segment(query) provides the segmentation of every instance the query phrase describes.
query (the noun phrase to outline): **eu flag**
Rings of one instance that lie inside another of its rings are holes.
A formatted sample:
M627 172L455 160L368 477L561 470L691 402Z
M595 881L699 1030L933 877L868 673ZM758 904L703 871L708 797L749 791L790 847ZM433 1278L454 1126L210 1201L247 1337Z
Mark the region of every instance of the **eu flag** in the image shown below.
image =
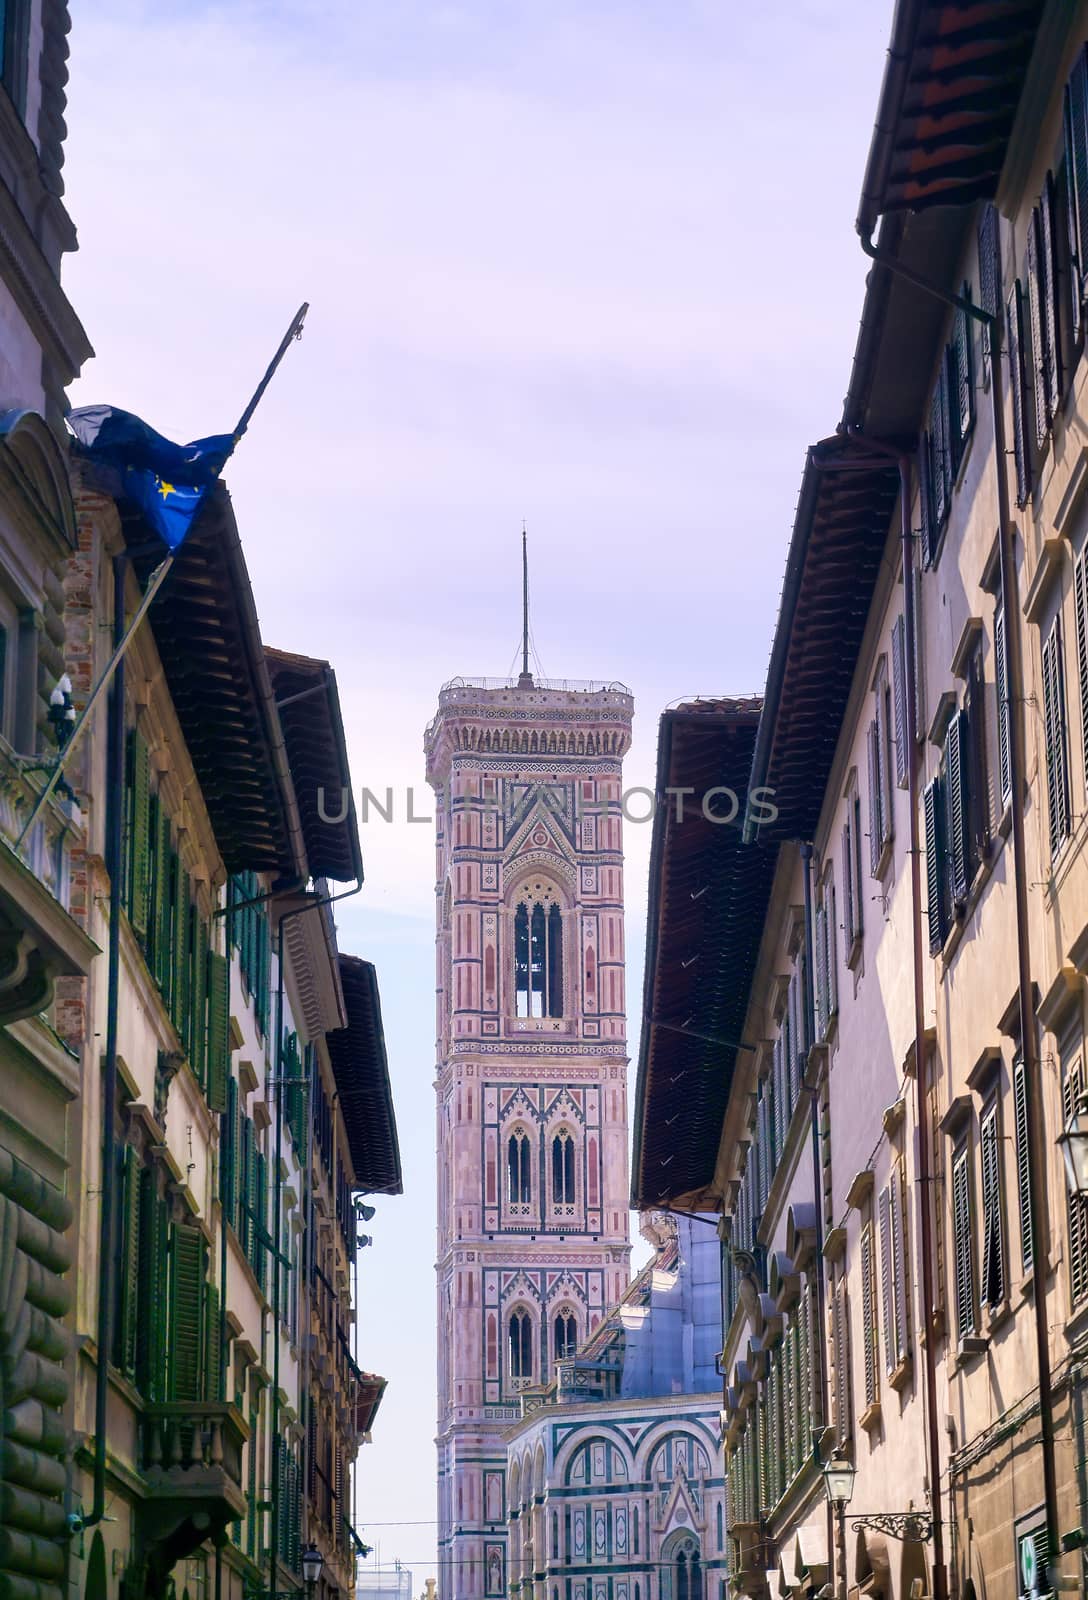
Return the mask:
M235 444L233 435L210 436L181 446L168 440L131 413L107 405L74 409L67 421L80 446L90 456L111 465L123 474L123 493L140 509L147 521L171 551L178 549L188 534L210 487L217 479Z

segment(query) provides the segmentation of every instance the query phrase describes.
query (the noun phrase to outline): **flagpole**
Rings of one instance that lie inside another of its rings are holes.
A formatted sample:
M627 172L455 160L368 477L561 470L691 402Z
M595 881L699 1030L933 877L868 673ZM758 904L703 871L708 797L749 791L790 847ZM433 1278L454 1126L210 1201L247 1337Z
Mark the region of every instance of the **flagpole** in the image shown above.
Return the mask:
M139 605L89 696L51 770L48 779L19 835L15 848L20 851L56 789L69 758L130 644L132 639L174 564L176 552L172 550L152 573ZM301 338L308 305L304 302L295 315L274 356L241 416L232 436L232 450L246 430L269 384L292 341ZM200 514L201 506L194 517L194 522Z

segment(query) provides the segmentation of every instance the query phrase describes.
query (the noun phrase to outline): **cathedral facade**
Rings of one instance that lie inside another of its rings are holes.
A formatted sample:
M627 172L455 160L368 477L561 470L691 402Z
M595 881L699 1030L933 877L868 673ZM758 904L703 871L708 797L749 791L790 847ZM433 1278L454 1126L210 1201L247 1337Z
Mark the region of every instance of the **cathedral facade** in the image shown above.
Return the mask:
M425 740L428 779L436 795L438 1259L438 1496L440 1588L444 1600L480 1600L507 1594L507 1428L522 1416L522 1393L549 1381L621 1298L629 1280L629 1258L621 772L630 737L633 697L619 684L545 685L524 672L516 682L454 680L443 689Z

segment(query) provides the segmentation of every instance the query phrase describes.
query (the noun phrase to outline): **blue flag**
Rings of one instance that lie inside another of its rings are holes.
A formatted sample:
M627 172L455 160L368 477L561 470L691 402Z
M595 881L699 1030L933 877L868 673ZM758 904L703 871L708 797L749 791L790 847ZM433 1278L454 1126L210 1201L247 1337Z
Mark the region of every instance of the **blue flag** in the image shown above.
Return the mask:
M163 437L133 414L106 405L74 409L67 419L74 436L87 455L111 465L123 474L123 491L171 551L178 549L188 534L208 492L217 479L235 444L233 435L218 435L179 445Z

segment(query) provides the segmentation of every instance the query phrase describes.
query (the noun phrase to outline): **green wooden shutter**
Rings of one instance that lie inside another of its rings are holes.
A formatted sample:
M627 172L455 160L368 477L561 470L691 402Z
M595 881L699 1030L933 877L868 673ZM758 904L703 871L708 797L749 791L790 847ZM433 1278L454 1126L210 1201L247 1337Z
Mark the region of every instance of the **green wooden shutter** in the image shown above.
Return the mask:
M894 622L891 639L895 757L896 782L901 788L906 785L908 774L908 751L906 665L905 620L901 614Z
M1018 1216L1022 1267L1025 1274L1031 1270L1033 1257L1031 1200L1029 1180L1030 1164L1028 1136L1028 1114L1026 1069L1022 1059L1014 1064L1013 1081L1014 1137L1017 1175Z
M226 1219L237 1231L237 1209L239 1166L239 1153L237 1133L238 1105L237 1083L232 1076L228 1076L226 1082L226 1107L220 1125L220 1198Z
M872 1223L867 1221L863 1229L861 1239L861 1270L865 1401L867 1409L877 1400L879 1392L876 1311L876 1299L874 1291L874 1268Z
M939 779L934 778L925 788L923 796L927 890L927 910L930 953L935 955L940 952L944 939L944 931L942 911L942 884L945 868L943 842L941 787Z
M1003 609L1000 599L994 614L994 645L997 715L998 765L1002 807L1010 800L1012 786L1009 741L1009 716L1007 662L1005 643L1005 627ZM1088 689L1082 703L1085 708L1086 726L1088 730ZM1088 752L1088 741L1084 747Z
M171 1015L176 1029L188 1054L189 1001L192 955L191 944L192 938L189 875L178 859L175 884L174 966L171 996Z
M259 1286L263 1293L266 1287L267 1267L267 1253L264 1241L267 1225L267 1162L263 1153L256 1151L251 1167L252 1179L252 1203L254 1215L251 1262Z
M207 1095L209 1091L207 991L209 944L208 926L194 903L192 915L193 939L192 971L189 1030L191 1062L195 1076ZM222 1110L222 1105L212 1105L208 1099L212 1110Z
M894 1266L892 1248L891 1207L891 1189L887 1187L881 1191L878 1204L882 1287L882 1307L885 1341L886 1370L890 1375L897 1366L893 1277Z
M954 714L949 723L946 740L949 824L948 830L951 889L953 897L960 902L967 897L969 870L970 812L969 734L966 714L961 711Z
M196 1402L202 1398L204 1367L205 1301L205 1261L206 1245L203 1235L193 1226L175 1225L172 1229L173 1270L171 1288L170 1333L171 1344L170 1387L172 1400Z
M136 1373L137 1328L140 1279L140 1171L136 1150L127 1144L123 1151L120 1213L122 1232L120 1244L120 1301L116 1345L116 1364L127 1377L134 1378Z
M980 1123L980 1157L983 1231L982 1282L982 1301L992 1307L1002 1304L1006 1294L1004 1259L1004 1221L1002 1209L1001 1168L1001 1146L999 1134L997 1106L994 1102L984 1114Z
M139 1275L141 1294L136 1336L136 1382L146 1400L153 1402L166 1400L166 1383L168 1254L168 1226L166 1206L158 1191L155 1171L145 1167L140 1174Z
M1072 1303L1077 1306L1088 1294L1088 1204L1082 1196L1067 1196L1067 1217L1069 1236L1070 1289ZM1062 1086L1063 1121L1068 1122L1084 1091L1084 1071L1080 1057L1064 1070Z
M1060 617L1056 617L1042 649L1042 664L1044 724L1049 838L1052 857L1056 856L1070 831L1070 813L1068 781L1064 679Z
M1057 231L1055 224L1056 202L1056 187L1053 171L1048 171L1039 200L1040 276L1044 332L1047 389L1052 420L1060 408L1064 377L1061 352L1060 311L1058 290Z
M208 952L206 956L208 1005L207 1010L207 1093L209 1106L214 1112L227 1109L227 1082L230 1075L229 1020L229 965L226 957L215 952Z
M1045 445L1052 417L1048 387L1048 367L1045 334L1044 291L1042 278L1043 239L1040 207L1036 205L1028 223L1026 263L1031 354L1031 368L1035 445L1040 452Z
M826 936L826 965L828 989L828 1010L830 1018L836 1016L838 1011L838 993L837 970L838 951L837 944L837 897L835 884L832 878L826 887L825 900L827 907Z
M171 826L169 816L159 795L155 802L155 822L152 921L152 970L164 998L168 991L168 977L170 962L172 904L172 870L170 840Z
M215 1285L208 1283L205 1287L205 1353L204 1398L208 1400L219 1400L223 1398L221 1391L221 1313L219 1291Z
M1025 352L1025 325L1022 284L1017 280L1007 305L1007 329L1013 424L1013 442L1017 489L1016 499L1018 507L1024 508L1031 493L1031 474L1028 450L1029 424L1027 405L1028 391Z
M142 940L147 934L151 875L149 753L147 743L135 728L129 735L129 763L130 787L127 850L127 910L133 927Z
M244 1114L241 1119L241 1143L242 1157L240 1175L239 1221L239 1241L246 1257L252 1264L252 1246L255 1173L252 1120Z
M970 1199L970 1178L968 1148L965 1144L954 1154L952 1168L952 1213L956 1319L957 1335L961 1339L975 1332L973 1238Z

